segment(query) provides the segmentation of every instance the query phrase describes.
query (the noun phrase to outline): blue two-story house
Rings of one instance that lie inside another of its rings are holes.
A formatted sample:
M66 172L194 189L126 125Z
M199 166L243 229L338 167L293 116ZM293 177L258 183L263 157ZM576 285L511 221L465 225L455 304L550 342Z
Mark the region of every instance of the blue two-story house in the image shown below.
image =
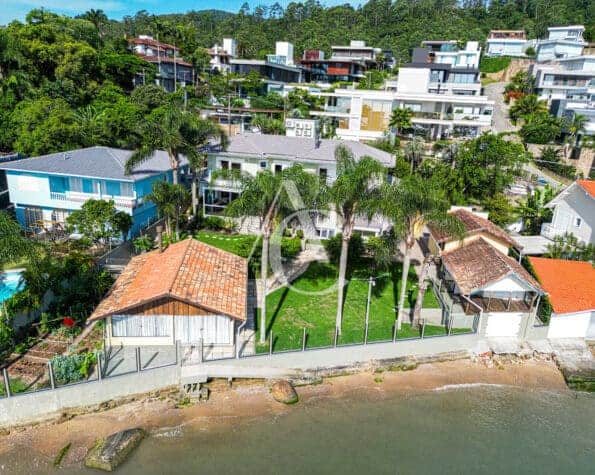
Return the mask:
M125 165L133 152L128 150L98 146L88 148L56 153L0 164L0 170L5 170L10 200L13 204L18 222L28 231L37 232L63 225L69 213L80 208L89 199L113 200L118 211L124 211L133 217L133 225L129 235L133 236L157 218L157 207L144 197L151 192L153 182L160 180L172 181L172 172L168 155L165 151L158 151L148 160L134 169L130 175L125 175ZM183 158L180 168L181 173L187 172L188 162Z

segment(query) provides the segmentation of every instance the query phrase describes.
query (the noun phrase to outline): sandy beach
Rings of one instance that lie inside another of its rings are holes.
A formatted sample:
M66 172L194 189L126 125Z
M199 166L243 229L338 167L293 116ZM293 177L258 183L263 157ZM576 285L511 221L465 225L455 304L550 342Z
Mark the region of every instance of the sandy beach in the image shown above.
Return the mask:
M130 402L108 410L79 415L68 420L14 429L10 433L0 436L0 457L15 451L29 450L32 456L51 461L62 448L69 443L73 444L62 465L79 465L88 449L96 439L129 427L144 427L153 437L169 431L178 431L187 428L198 428L204 430L236 423L241 420L273 415L280 416L293 410L296 406L285 406L274 401L269 393L268 386L260 381L234 382L231 389L225 381L216 381L210 384L211 395L208 401L177 407L173 399L166 394L151 398ZM514 361L490 367L482 363L468 360L455 361L422 365L412 371L400 372L366 372L353 375L327 378L321 384L297 387L300 398L299 405L315 404L320 399L367 397L381 400L399 392L411 393L457 389L456 385L488 384L521 387L531 390L568 391L562 376L553 362L536 360Z

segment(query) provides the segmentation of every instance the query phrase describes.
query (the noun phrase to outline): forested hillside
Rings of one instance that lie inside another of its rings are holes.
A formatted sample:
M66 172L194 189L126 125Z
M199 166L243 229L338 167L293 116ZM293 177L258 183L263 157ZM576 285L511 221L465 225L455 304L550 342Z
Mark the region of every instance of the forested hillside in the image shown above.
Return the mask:
M138 143L137 130L140 123L166 103L180 100L180 96L167 96L155 86L145 86L132 91L131 78L143 68L151 81L151 67L128 52L126 39L140 34L150 34L181 47L183 56L198 67L204 60L204 49L227 36L237 38L242 57L262 57L273 50L275 41L286 40L295 43L297 55L305 48L318 48L329 51L332 44L345 44L351 39L365 40L371 45L393 49L398 60L407 60L411 49L425 39L451 38L483 41L491 28L525 28L531 37L543 36L550 25L581 23L587 26L586 39L593 40L595 24L595 2L591 0L493 0L488 8L483 0L397 0L372 0L359 9L348 5L326 8L313 1L290 3L285 10L277 4L269 7L251 7L245 4L237 14L214 11L191 12L184 14L154 16L145 11L119 21L110 20L100 11L92 10L74 19L34 9L24 23L14 22L0 29L0 152L16 151L32 155L98 144L132 148ZM196 88L194 100L205 100L204 89Z

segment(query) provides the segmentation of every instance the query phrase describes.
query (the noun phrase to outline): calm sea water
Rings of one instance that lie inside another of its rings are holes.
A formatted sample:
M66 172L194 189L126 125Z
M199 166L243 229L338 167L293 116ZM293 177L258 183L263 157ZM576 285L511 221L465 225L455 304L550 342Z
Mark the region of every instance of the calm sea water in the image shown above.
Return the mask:
M449 389L414 395L400 395L379 401L370 395L354 399L324 399L296 406L286 415L244 421L233 427L177 432L173 431L151 436L118 472L124 474L298 474L336 473L341 474L539 474L595 474L595 395L529 391L492 386ZM25 457L4 462L5 473L54 473L48 464ZM71 467L58 473L87 473L84 469Z
M8 271L6 272L0 273L0 303L7 299L15 293L19 289L20 285L21 271Z

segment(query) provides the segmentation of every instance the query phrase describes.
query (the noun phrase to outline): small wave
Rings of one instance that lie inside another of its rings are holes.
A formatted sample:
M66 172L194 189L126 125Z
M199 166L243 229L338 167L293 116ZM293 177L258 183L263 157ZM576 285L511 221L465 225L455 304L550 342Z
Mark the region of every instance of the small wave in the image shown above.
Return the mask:
M157 432L153 434L154 437L173 438L181 437L183 434L182 428L178 426L179 427L167 428L163 428L161 429Z
M473 388L480 387L508 387L508 385L491 383L476 383L472 383L450 384L434 388L434 391L445 391L463 389Z

